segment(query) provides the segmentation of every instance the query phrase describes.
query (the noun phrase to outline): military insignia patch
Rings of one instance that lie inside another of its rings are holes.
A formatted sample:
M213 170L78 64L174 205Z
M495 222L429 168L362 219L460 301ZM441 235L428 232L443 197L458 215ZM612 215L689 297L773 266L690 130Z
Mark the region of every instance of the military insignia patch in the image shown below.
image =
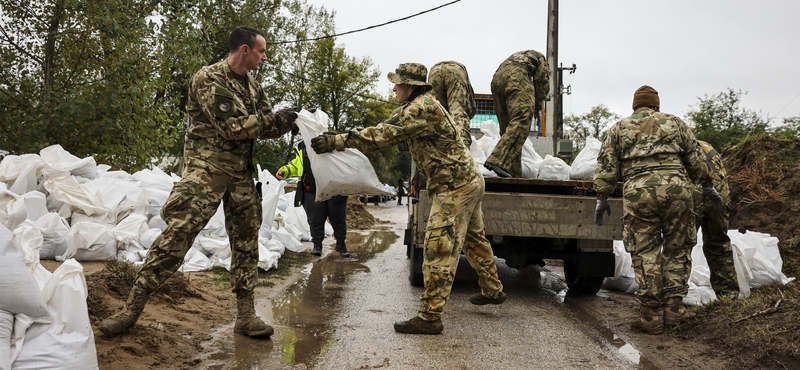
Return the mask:
M219 103L218 104L218 108L221 112L226 113L230 112L230 111L232 107L232 101L231 101L227 99L220 99Z

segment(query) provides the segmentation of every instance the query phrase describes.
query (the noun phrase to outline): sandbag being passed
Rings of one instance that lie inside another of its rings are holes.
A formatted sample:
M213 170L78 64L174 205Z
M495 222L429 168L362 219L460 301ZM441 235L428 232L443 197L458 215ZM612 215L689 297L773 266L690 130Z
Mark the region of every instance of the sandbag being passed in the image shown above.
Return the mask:
M311 139L320 135L328 129L328 115L318 108L314 113L304 110L299 112L296 122L307 148L309 158L316 183L316 202L323 202L337 195L394 195L385 190L384 186L378 179L373 167L366 156L356 149L348 148L343 151L335 151L318 155L311 149Z

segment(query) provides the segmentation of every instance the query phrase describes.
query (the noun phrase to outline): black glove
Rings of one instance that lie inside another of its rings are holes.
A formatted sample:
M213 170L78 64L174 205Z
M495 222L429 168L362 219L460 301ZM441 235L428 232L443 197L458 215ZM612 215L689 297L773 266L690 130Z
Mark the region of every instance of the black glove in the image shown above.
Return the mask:
M330 132L326 132L321 135L316 137L311 140L311 145L313 150L318 154L326 153L335 150L344 151L344 139L334 133Z
M702 189L702 199L704 203L709 197L711 199L713 210L721 210L725 207L725 202L717 191L714 187L708 187Z
M595 222L597 226L603 226L603 212L607 212L609 216L611 213L611 209L608 200L597 200L596 208L595 213Z
M316 108L313 108L306 110L311 113L315 113L317 109Z

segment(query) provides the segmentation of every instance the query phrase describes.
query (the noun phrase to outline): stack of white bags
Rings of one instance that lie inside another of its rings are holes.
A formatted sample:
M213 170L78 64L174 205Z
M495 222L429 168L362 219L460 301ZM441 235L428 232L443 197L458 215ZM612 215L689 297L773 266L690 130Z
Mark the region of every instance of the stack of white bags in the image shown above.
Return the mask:
M78 261L101 261L124 259L136 265L142 264L147 252L166 225L159 214L173 186L180 178L155 167L132 174L122 171L111 171L109 165L97 165L93 157L80 159L56 145L43 149L39 154L7 155L0 163L0 269L4 274L0 282L0 370L38 368L97 369L94 342L86 305L87 290L82 267ZM304 209L293 205L294 193L284 194L285 183L259 167L258 179L262 184L262 202L263 222L259 230L259 267L266 270L276 267L285 250L301 253L305 248L301 241L310 241L310 230ZM330 153L312 164L318 184L317 200L324 200L332 194L384 194L385 190L365 156L358 151ZM231 254L222 205L197 237L187 254L179 271L201 271L219 267L230 270ZM301 111L297 122L307 139L327 130L328 116L319 109L315 114ZM40 259L64 261L52 275L40 263ZM333 234L331 224L325 223L325 236ZM345 161L351 167L335 167Z

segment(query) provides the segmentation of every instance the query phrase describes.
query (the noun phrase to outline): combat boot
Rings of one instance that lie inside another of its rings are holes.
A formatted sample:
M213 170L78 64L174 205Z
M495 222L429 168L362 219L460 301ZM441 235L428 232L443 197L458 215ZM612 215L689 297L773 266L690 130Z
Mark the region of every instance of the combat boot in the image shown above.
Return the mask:
M470 303L475 305L498 304L502 303L507 299L507 295L503 292L498 292L495 298L491 298L487 297L480 293L473 295L469 298Z
M122 333L136 323L150 297L150 292L135 286L130 291L129 297L124 306L123 310L112 316L103 320L99 327L100 331L108 337L114 337Z
M686 310L683 306L682 299L681 297L670 297L667 301L664 311L664 326L674 326L687 323L691 319L695 317L695 315Z
M443 330L441 319L439 319L432 321L426 321L416 316L408 321L395 322L394 327L395 331L400 333L433 335L440 334Z
M312 253L313 255L320 256L322 253L322 243L314 243Z
M344 242L338 242L338 240L335 247L335 251L339 252L341 256L346 257L350 257L350 253L348 251Z
M650 334L661 334L665 332L662 323L661 307L656 308L645 305L641 305L640 308L641 317L635 321L631 323L631 330L638 332L644 332Z
M269 338L274 332L274 328L262 321L255 313L254 296L251 294L237 299L237 310L238 308L237 320L234 329L235 334L252 337L264 337Z

